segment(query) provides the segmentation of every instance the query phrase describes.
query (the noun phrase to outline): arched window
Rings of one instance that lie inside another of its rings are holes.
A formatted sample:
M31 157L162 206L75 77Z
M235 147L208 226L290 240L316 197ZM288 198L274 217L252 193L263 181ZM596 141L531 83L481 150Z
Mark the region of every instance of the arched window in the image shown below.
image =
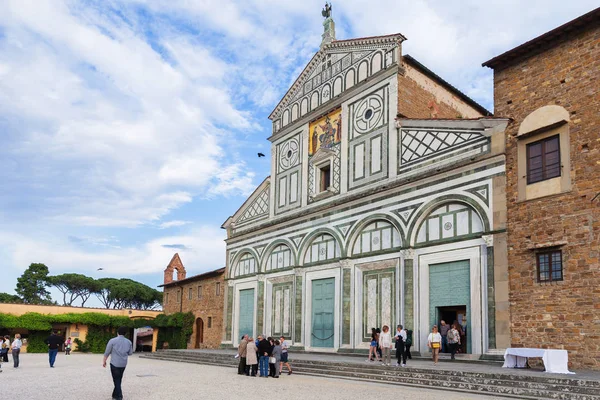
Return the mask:
M256 260L254 256L250 253L246 251L239 259L233 271L232 276L233 277L248 275L256 273Z
M437 208L425 219L419 229L416 242L421 243L432 242L466 236L483 232L483 223L477 212L467 205L459 203L450 203Z
M282 244L275 247L270 254L266 262L265 270L268 271L290 267L294 265L294 262L290 248L286 245Z
M317 236L311 243L306 252L304 259L305 264L318 262L335 259L341 257L341 252L339 243L332 235L324 233Z
M367 225L356 239L353 248L353 255L387 250L401 247L402 244L400 234L394 225L387 221L383 220L377 220Z

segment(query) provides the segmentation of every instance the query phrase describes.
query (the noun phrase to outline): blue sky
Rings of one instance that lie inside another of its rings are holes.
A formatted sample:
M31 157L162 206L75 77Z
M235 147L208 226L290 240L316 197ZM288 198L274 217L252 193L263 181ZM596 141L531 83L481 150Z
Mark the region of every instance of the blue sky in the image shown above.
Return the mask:
M154 287L162 282L162 271L175 251L179 252L190 276L224 265L225 233L219 227L269 173L268 158L257 159L256 152L269 153L270 124L267 116L320 45L322 1L252 0L240 1L182 0L80 1L8 0L0 2L0 235L0 291L12 293L18 277L31 262L44 262L52 273L77 272L95 276L131 277ZM393 0L370 1L347 0L332 3L338 39L402 32L408 39L402 49L485 106L492 110L492 73L480 63L594 8L598 1L584 0L566 3L557 1Z

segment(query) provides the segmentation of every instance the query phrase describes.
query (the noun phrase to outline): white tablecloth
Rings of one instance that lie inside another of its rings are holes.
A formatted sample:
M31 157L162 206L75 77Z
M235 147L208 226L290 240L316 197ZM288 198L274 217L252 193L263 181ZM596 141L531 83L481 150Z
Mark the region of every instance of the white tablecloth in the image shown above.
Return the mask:
M529 348L508 348L505 352L504 357L505 361L503 367L508 368L526 368L527 358L532 357L542 357L545 368L545 371L551 373L574 374L568 370L568 354L566 350L541 349Z

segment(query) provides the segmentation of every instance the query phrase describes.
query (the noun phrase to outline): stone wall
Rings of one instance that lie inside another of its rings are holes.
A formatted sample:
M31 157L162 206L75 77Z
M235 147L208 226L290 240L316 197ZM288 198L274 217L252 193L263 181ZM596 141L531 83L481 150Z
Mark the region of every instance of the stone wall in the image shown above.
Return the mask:
M177 312L193 312L196 318L193 333L188 344L188 348L218 348L221 342L223 329L223 319L224 299L227 287L224 282L224 273L213 275L206 278L195 279L187 282L182 282L180 287L176 282L164 287L164 299L169 292L169 300L163 307L165 314L171 314ZM197 322L200 317L203 322L203 343L197 346ZM177 300L177 290L182 292L180 303ZM202 296L198 298L198 286L202 286ZM220 284L220 292L217 296L217 284ZM190 288L192 292L192 299L189 298L189 292ZM212 320L209 328L209 317Z
M566 39L549 49L502 69L496 68L494 83L496 116L515 119L507 131L506 143L507 161L508 248L512 347L527 347L562 348L568 350L572 368L600 368L600 200L591 201L600 190L600 94L598 90L600 79L600 29L596 28L583 32L566 35ZM563 170L562 174L569 174L572 184L569 191L526 201L519 201L518 178L526 173L517 169L517 132L525 117L537 109L549 105L560 105L568 111L570 118L567 128L570 139L570 170ZM564 280L551 283L538 283L535 248L553 244L562 250Z

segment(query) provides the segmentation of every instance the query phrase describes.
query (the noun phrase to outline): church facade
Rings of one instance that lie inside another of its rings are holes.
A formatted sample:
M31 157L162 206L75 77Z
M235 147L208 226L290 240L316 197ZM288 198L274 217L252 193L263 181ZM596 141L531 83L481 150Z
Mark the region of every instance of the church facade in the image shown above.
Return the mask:
M226 256L223 347L237 346L242 334L284 336L296 347L311 351L352 352L368 349L371 328L401 324L413 331L413 350L427 352L426 339L434 323L457 320L466 327L466 351L479 356L509 346L508 281L506 258L506 217L504 131L509 120L492 118L486 110L411 57L402 53L402 34L336 41L333 20L327 15L321 47L271 114L271 173L224 226L228 234Z

